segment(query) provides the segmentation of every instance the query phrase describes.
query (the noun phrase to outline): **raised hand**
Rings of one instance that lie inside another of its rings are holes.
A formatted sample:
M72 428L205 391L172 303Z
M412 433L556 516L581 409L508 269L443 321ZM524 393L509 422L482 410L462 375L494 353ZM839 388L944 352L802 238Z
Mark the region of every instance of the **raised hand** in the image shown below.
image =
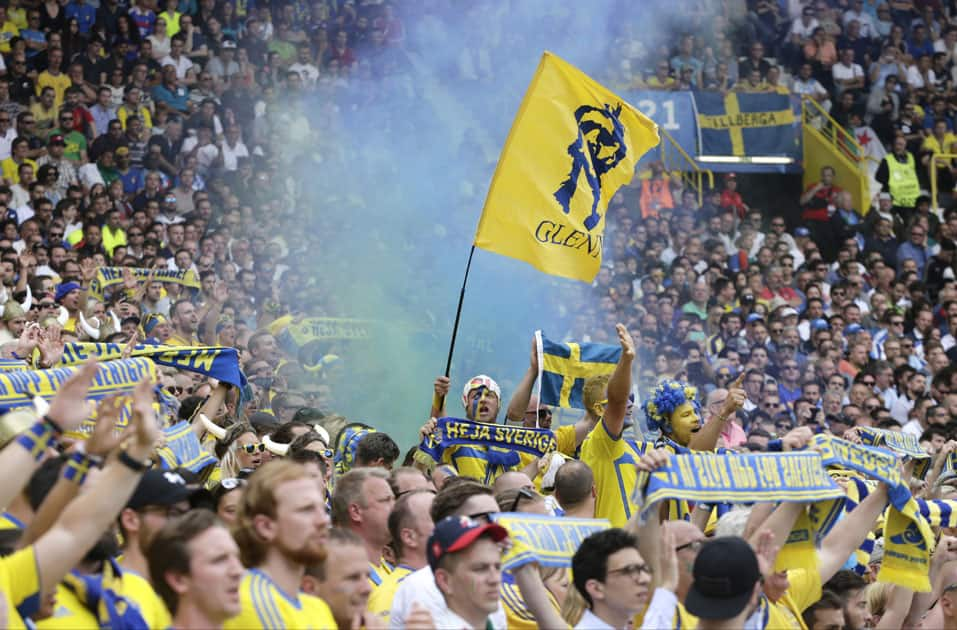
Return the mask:
M670 591L675 592L678 586L679 576L677 554L675 548L675 535L673 529L664 526L661 530L662 538L658 547L659 551L659 561L658 565L660 573L658 577L660 587Z
M17 341L17 345L15 351L17 357L28 361L31 359L33 352L37 347L40 341L40 329L38 325L34 323L29 323L24 328L20 336Z
M738 411L743 405L746 399L746 394L742 385L745 374L744 371L728 386L728 394L719 416L726 419Z
M124 434L116 430L117 423L124 404L128 401L128 397L112 396L101 401L97 407L97 417L95 426L91 436L85 441L85 448L87 453L94 456L104 458L122 442Z
M438 376L434 382L434 394L439 397L443 398L447 396L450 389L450 378L446 376Z
M55 397L51 402L47 415L51 419L65 432L75 430L87 419L90 409L86 401L87 394L98 368L98 363L91 361L84 364L65 382L61 385Z
M644 454L635 465L638 470L649 473L653 472L659 468L668 464L670 457L670 453L667 449L661 448L649 451Z
M131 437L129 447L132 456L138 458L145 458L151 453L162 436L156 412L153 406L154 395L153 390L154 383L149 379L144 379L137 384L133 393L132 410L129 433Z
M38 346L40 354L40 366L43 368L51 368L59 362L63 355L65 346L62 336L62 326L58 323L51 323L45 330L41 330L39 334L39 342Z
M630 360L634 359L636 354L633 340L627 329L622 323L615 325L622 351L622 358L626 358Z

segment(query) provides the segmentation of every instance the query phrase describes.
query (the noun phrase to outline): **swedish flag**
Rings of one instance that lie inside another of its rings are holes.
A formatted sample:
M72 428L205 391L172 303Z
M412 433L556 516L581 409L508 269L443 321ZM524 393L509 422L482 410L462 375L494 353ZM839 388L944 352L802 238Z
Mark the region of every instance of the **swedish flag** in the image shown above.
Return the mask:
M698 111L698 121L701 137L701 154L708 156L788 156L794 153L796 136L792 128L795 122L789 96L780 94L731 92L725 95L718 93L701 92L695 95L695 104Z
M573 66L546 51L524 97L503 150L489 190L474 242L477 247L524 261L546 273L592 282L600 266L603 244L604 216L608 203L617 190L632 179L638 160L659 142L657 126L647 117Z
M535 333L539 350L540 382L541 386L540 404L550 406L584 408L582 393L585 380L590 377L613 373L621 354L621 347L617 345L590 343L560 343L547 339L540 331Z

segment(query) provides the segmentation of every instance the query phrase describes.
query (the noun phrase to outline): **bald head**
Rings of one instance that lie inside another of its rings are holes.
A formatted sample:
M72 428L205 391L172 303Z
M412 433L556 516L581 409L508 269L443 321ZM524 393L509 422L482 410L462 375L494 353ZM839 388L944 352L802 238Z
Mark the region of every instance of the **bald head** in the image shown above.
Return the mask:
M717 388L709 393L706 399L706 416L709 417L720 411L721 408L724 404L729 394L729 390L722 388ZM712 409L718 410L712 413Z
M493 487L493 494L497 496L508 490L526 487L534 487L532 480L525 473L518 471L508 471L499 476L494 482Z
M593 472L587 464L578 460L568 460L560 467L555 476L554 495L556 499L566 512L575 510L594 498L594 479Z
M705 538L703 532L690 522L679 520L673 520L662 523L664 527L674 534L675 546L678 558L678 587L676 593L680 600L684 599L693 581L693 567L701 543L693 544L697 541L703 542Z

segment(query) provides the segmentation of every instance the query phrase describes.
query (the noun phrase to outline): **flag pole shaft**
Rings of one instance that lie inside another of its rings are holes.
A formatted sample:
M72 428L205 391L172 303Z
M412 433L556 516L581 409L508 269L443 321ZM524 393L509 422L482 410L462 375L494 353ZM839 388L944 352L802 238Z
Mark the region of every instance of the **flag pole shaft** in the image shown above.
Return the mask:
M460 292L454 323L450 343L446 366L444 374L447 378L450 374L451 366L454 350L464 299L467 282L472 260L475 250L475 245L473 244L470 251Z

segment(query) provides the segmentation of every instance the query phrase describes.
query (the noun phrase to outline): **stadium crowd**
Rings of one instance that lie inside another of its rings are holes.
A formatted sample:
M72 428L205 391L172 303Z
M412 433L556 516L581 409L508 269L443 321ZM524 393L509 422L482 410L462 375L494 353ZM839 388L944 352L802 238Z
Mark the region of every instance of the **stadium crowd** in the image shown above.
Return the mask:
M950 2L843 0L680 2L680 21L648 42L638 41L634 21L622 21L614 44L621 61L606 82L615 89L702 89L788 92L814 98L853 133L886 146L873 175L882 188L870 208L857 208L830 167L797 200L761 209L733 172L702 198L657 163L614 197L606 215L604 262L593 285L562 296L569 317L564 341L613 344L621 349L614 371L583 382L584 415L565 425L533 395L540 368L535 347L507 402L496 379L483 374L459 384L441 376L423 390L421 442L404 451L383 426L367 426L335 413L347 377L323 338L301 343L291 331L304 315L350 315L300 263L314 255L304 229L335 230L331 217L312 211L347 181L346 170L382 168L333 150L343 111L379 112L388 118L383 136L404 132L392 105L417 103L408 52L435 42L455 7L436 2L413 24L390 2L342 0L271 3L219 0L8 1L0 6L0 303L0 355L14 370L59 368L75 342L115 344L127 358L146 346L236 348L247 380L240 388L210 373L157 364L161 406L145 379L126 398L99 400L92 428L87 417L97 364L74 366L46 409L13 411L0 418L0 626L16 628L383 628L957 628L957 531L941 516L924 573L931 591L881 580L885 519L902 491L942 511L957 494L957 367L957 207L951 207L954 165L932 157L954 151L957 12ZM857 445L871 428L910 435L927 456L902 462L898 480L841 481L841 488L864 488L815 546L812 567L780 566L776 558L805 514L803 502L769 501L727 509L720 489L709 503L671 502L641 517L634 486L689 451L720 455L805 451L822 434ZM544 561L503 568L503 555L524 519L608 519L553 566ZM537 431L549 430L557 449L538 458L490 444L461 444L436 450L443 415ZM470 40L448 70L459 81L488 85L502 61L493 47ZM176 421L184 421L208 464L189 467L165 446ZM469 16L488 10L487 30L507 24L509 12L476 5ZM930 207L930 169L936 169L941 209ZM301 185L320 162L325 176L311 191ZM490 364L503 383L522 370ZM478 142L466 133L460 152Z

